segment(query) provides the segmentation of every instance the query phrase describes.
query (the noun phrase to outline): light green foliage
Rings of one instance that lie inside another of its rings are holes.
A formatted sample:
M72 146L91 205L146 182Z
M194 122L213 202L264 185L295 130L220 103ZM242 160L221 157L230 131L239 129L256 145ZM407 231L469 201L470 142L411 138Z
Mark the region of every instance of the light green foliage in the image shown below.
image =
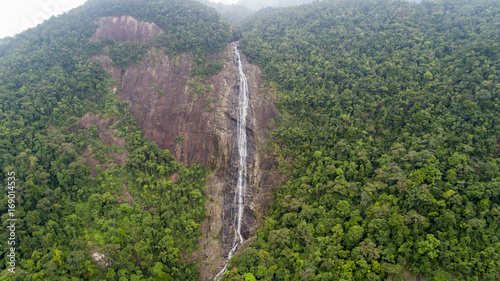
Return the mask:
M437 0L419 4L402 1L324 1L295 8L265 11L236 33L246 56L262 68L264 77L278 87L280 112L273 135L275 152L289 181L275 189L269 217L251 245L241 255L233 258L226 279L234 280L403 280L403 270L435 280L499 280L500 167L498 141L500 135L499 6L493 1ZM108 52L117 66L125 67L141 61L148 46L163 49L170 57L188 51L196 63L192 73L193 90L201 96L212 91L202 84L203 78L219 71L223 65L209 60L207 54L222 51L232 36L230 27L212 10L189 0L89 0L84 6L11 39L0 41L0 180L6 184L6 171L16 169L17 179L19 229L17 242L18 268L26 272L5 280L198 280L196 266L183 259L195 248L204 216L206 168L199 166L185 167L177 163L170 153L147 141L124 105L110 91L111 79L98 63L91 62L90 57ZM164 31L150 46L103 39L92 43L89 39L98 27L92 23L98 17L124 15L155 23ZM123 152L124 148L101 141L97 126L84 129L76 125L81 117L88 113L118 120L113 126L125 140L128 162L122 166L115 164L110 154ZM87 161L80 157L88 148L98 165L93 179ZM104 262L113 264L108 268L96 264L89 256L90 251L104 254ZM7 214L6 193L2 197L2 214ZM184 137L178 136L175 141L181 145ZM3 231L0 238L6 241L7 232Z

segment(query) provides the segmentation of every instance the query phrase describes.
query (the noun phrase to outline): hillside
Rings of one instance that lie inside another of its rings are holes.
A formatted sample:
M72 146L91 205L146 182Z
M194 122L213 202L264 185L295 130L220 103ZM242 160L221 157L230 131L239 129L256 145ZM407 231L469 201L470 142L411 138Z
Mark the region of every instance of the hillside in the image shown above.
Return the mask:
M197 1L215 9L222 17L232 24L236 25L241 24L249 20L249 19L255 11L255 10L249 8L245 6L238 4L228 5L221 3L216 2L212 2L208 0L197 0Z
M500 280L500 2L487 0L381 1L374 0L272 1L240 1L240 5L200 4L205 0L88 0L86 4L14 37L0 40L0 179L5 185L1 207L3 226L0 280L211 280L226 269L219 280ZM276 6L305 5L263 9L246 17L264 4ZM244 25L231 26L223 17ZM15 222L16 230L6 228Z
M239 0L236 5L241 5L253 10L257 11L263 8L272 7L281 7L296 6L313 2L316 0Z
M81 7L19 35L2 47L0 70L0 154L1 180L7 187L8 174L15 173L16 211L16 245L15 275L7 270L10 250L4 243L1 280L195 280L199 274L195 264L183 258L194 250L201 235L200 225L205 218L206 185L209 169L200 162L187 166L177 162L171 152L149 140L128 101L119 94L124 91L97 59L107 56L120 73L138 66L154 52L161 53L164 60L181 60L181 51L187 64L186 79L200 79L221 69L221 62L209 61L210 54L223 51L231 36L229 28L214 11L194 1L104 1L89 1ZM3 189L2 220L8 219L7 189ZM2 240L6 242L10 232L2 231ZM202 110L207 97L199 99ZM120 19L125 20L114 27L113 22Z
M278 104L281 110L274 136L273 147L290 181L274 190L274 200L266 226L258 231L258 238L240 257L233 260L227 280L304 280L413 280L417 277L429 280L498 280L500 276L499 205L500 183L500 102L500 6L498 2L445 0L416 4L400 1L325 1L296 8L288 8L251 20L241 37L243 50L253 62L263 68L263 76L281 92Z

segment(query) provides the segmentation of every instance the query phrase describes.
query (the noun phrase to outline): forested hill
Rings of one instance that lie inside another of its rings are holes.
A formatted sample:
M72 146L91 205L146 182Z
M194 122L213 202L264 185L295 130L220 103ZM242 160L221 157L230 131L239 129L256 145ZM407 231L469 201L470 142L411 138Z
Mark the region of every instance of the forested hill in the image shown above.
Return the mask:
M134 117L129 113L126 103L120 102L111 89L112 83L110 75L92 57L99 55L109 55L117 67L125 68L141 61L149 48L154 48L174 58L181 52L189 54L202 69L209 54L221 51L231 39L230 26L222 20L214 10L190 0L89 0L85 5L46 22L17 36L1 47L0 72L0 179L2 183L1 212L3 225L0 280L196 280L199 275L195 265L180 256L188 256L195 247L200 236L199 225L205 216L205 183L208 172L204 166L194 165L188 168L177 163L169 152L146 140ZM139 20L156 23L164 32L147 44L132 42L119 42L113 39L89 40L99 26L93 22L104 16L120 16L130 15ZM16 192L16 245L6 244L7 239L11 234L6 227L10 206L7 195L9 190ZM15 248L15 275L8 271L11 248ZM7 182L14 182L11 172L15 172L15 189Z
M241 256L233 260L228 275L229 280L337 280L410 280L414 277L423 277L429 280L500 280L500 152L500 3L496 1L467 1L461 0L427 1L417 4L404 1L340 1L320 2L274 12L252 20L244 29L241 40L244 53L262 68L264 77L280 92L281 115L277 121L272 148L280 158L282 169L290 177L287 183L276 188L270 216L254 241Z
M202 3L217 10L221 15L224 18L234 25L242 25L256 14L259 14L263 11L273 8L280 7L295 6L308 3L315 1L316 0L241 0L233 4L225 4L218 2L214 2L210 0L196 0Z
M268 7L279 7L296 6L316 1L317 0L239 0L236 5L242 5L251 9L256 10L257 10Z
M304 6L265 10L233 34L232 27L213 10L193 0L88 0L86 4L12 38L0 40L0 180L3 184L0 208L2 218L0 280L197 280L201 277L191 257L201 235L200 225L207 216L205 208L208 168L198 164L188 167L176 162L170 152L147 140L126 102L119 101L117 83L96 58L109 58L109 68L119 73L142 63L154 70L155 65L166 61L174 67L183 65L193 104L201 101L201 111L210 115L218 97L207 99L213 89L204 80L222 69L222 63L215 61L230 41L238 40L245 58L261 67L266 84L259 88L277 94L280 113L275 122L268 151L274 154L287 181L275 188L268 218L256 218L264 223L251 245L232 259L225 280L465 280L500 280L500 4L498 0L440 0L423 2L358 0L315 1ZM110 38L91 39L98 28L98 19L106 17L130 16L139 21L156 24L161 32L148 42L123 42ZM16 245L7 245L9 209L8 192L15 189ZM137 96L153 93L159 100L166 95L153 84L143 93L136 91ZM8 273L10 248L15 246L16 274ZM15 172L15 188L8 186L8 172ZM176 136L175 143L181 147L185 138Z
M0 48L0 56L7 50L13 50L13 46L26 45L33 45L32 48L38 49L47 38L65 41L70 38L60 38L55 35L68 35L69 28L80 28L81 36L87 39L88 32L95 32L96 26L92 23L100 17L129 15L137 19L157 24L165 33L158 40L158 44L168 48L170 52L203 51L220 51L225 45L231 36L228 24L222 21L215 11L193 0L182 1L178 0L165 0L155 1L141 0L137 1L125 0L88 0L85 5L79 7L64 15L47 20L44 24L15 36L17 40L9 40L12 45Z

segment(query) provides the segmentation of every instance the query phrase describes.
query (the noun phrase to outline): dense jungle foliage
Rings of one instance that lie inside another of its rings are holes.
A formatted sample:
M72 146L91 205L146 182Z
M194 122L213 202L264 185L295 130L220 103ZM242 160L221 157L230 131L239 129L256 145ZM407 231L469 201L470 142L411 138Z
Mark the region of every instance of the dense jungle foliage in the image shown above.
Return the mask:
M263 76L279 90L281 115L276 122L274 149L289 180L276 189L270 215L255 241L240 256L233 259L225 280L403 280L411 275L436 280L500 280L500 152L500 1L435 0L417 4L401 1L327 1L281 10L252 20L244 29L241 40L244 53L263 69Z
M500 280L500 2L494 1L436 0L418 4L401 1L329 0L296 7L263 11L237 32L244 54L261 68L268 85L279 92L280 117L275 121L270 147L288 181L274 190L274 203L256 240L240 255L232 259L226 280L398 280L420 277L430 280ZM123 68L141 61L149 47L161 48L170 56L190 52L196 64L191 74L200 78L220 71L222 64L207 60L208 54L220 52L233 37L230 26L213 10L191 0L89 0L85 5L14 37L0 40L0 179L5 194L0 195L3 230L8 224L7 172L16 171L17 212L16 275L7 273L8 231L1 231L0 280L198 280L196 265L185 261L195 248L200 234L199 224L205 217L205 182L209 170L199 165L188 167L178 164L169 152L146 140L127 107L113 95L111 76L90 57L104 54L113 58L113 64ZM155 23L165 32L148 45L105 39L90 41L99 17L124 15ZM88 127L85 115L99 121ZM98 263L90 259L93 254L104 255ZM90 168L89 159L98 165Z
M134 118L128 113L126 105L118 100L111 90L112 82L110 75L99 64L90 60L93 55L106 54L112 58L114 64L123 67L139 62L150 45L116 41L108 38L93 42L89 39L98 27L92 22L102 16L132 15L139 20L154 21L166 32L152 44L173 56L180 52L188 52L202 61L208 54L223 49L231 35L229 27L214 11L196 2L183 0L145 1L89 1L81 7L7 40L0 47L0 179L2 183L1 208L3 227L0 237L2 247L0 280L195 280L199 274L194 265L181 258L195 249L199 235L199 224L205 217L205 182L209 171L204 167L196 165L187 168L177 163L168 151L161 150L156 144L146 141ZM7 172L16 173L17 200L16 211L16 245L7 245L9 231L5 228L8 224ZM15 275L7 271L9 247L15 247L17 256ZM85 125L79 120L86 114L101 121ZM95 161L97 166L94 173L85 160ZM91 260L91 255L103 255L101 261L97 263Z

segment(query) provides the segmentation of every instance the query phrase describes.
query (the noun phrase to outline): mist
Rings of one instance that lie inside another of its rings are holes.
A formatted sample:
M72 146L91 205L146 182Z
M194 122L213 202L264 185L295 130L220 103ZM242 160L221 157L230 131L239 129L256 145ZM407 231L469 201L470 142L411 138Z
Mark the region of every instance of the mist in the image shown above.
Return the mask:
M284 7L298 5L305 4L316 1L318 0L241 0L236 3L239 5L241 5L253 10L258 10L262 8L271 7Z
M229 0L196 0L217 10L222 16L224 18L233 24L241 24L247 21L256 11L267 8L271 7L275 8L292 6L310 3L319 0L240 0L236 2Z

